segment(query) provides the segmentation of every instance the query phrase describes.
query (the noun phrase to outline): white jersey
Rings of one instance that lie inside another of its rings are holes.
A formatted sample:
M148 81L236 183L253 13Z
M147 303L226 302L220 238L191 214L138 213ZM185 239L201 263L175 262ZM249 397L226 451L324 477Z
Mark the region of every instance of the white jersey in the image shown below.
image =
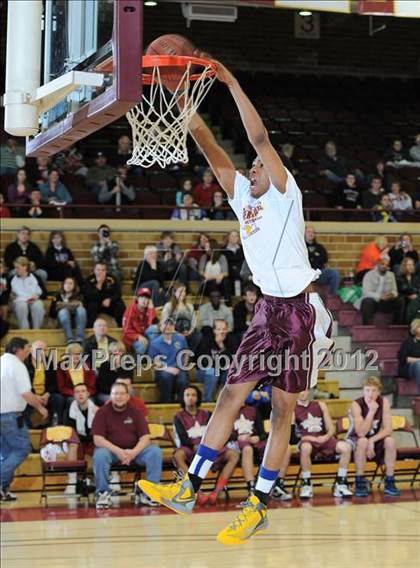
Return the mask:
M278 191L271 182L268 191L258 199L251 196L249 180L238 172L236 174L234 188L234 197L228 200L240 223L240 234L245 256L255 284L260 287L264 294L279 297L293 297L302 292L311 282L319 277L320 271L311 268L304 236L305 226L302 207L302 196L292 174L287 170L287 180L285 194Z

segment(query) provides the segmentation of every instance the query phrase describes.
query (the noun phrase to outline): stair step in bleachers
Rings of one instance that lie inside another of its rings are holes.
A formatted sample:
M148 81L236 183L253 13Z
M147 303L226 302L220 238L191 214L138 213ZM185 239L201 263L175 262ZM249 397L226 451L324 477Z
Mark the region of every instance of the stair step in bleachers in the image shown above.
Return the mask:
M66 345L66 341L62 329L41 329L43 330L35 329L20 329L18 330L11 330L2 340L2 345L4 345L14 337L18 336L26 339L31 343L37 340L41 339L45 341L49 347L62 347ZM108 328L108 334L117 339L122 339L122 328ZM91 335L94 331L90 328L86 328L86 336Z
M367 370L363 371L354 371L346 369L344 370L335 371L325 370L325 376L326 380L338 380L340 385L340 390L351 388L357 388L361 389L363 385L364 380L373 375L378 376L380 372L371 371Z
M379 360L392 358L396 359L401 342L397 341L370 341L366 344L365 348L375 350L378 354Z
M379 360L379 368L383 376L391 377L395 377L398 373L399 363L398 365L398 360L394 358L384 358Z
M353 341L358 342L373 341L386 339L386 341L398 341L400 342L407 337L407 326L401 325L388 325L384 334L384 327L369 325L365 326L361 325L352 326L351 332Z

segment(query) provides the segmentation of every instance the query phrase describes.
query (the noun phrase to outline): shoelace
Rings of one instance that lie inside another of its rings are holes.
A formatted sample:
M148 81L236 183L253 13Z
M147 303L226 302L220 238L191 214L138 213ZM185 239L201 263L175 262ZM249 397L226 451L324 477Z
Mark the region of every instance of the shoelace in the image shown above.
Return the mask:
M169 487L171 488L179 484L179 482L183 480L185 476L185 474L180 470L176 470L178 471L173 472L173 481L167 484L168 489Z
M244 507L243 511L239 515L239 516L230 523L229 528L232 530L236 530L237 528L241 528L244 523L246 522L248 514L249 514L254 511L255 507L248 499L244 503Z

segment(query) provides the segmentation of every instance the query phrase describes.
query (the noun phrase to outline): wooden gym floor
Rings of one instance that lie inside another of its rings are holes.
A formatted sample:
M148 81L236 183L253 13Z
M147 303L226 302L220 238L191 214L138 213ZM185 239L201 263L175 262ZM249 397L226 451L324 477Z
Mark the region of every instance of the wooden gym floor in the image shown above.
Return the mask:
M366 500L340 501L322 493L305 504L296 499L290 503L273 505L269 512L270 524L267 531L241 547L226 547L217 543L215 536L237 513L237 502L199 510L189 517L178 516L165 509L134 508L123 504L107 511L97 511L93 508L64 506L44 508L34 507L23 495L19 504L4 504L1 511L2 523L2 567L7 568L77 568L81 567L146 568L331 568L418 568L420 564L420 491L405 490L399 499L384 498L381 493L375 492Z

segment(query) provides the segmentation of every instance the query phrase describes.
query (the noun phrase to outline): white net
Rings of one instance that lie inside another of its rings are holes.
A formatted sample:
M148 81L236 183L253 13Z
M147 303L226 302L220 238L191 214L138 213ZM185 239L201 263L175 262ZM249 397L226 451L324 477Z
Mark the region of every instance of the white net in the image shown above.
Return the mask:
M132 158L126 164L141 166L147 168L156 163L163 168L173 163L188 162L187 143L188 125L193 115L215 80L215 76L210 76L211 65L204 67L195 81L190 81L192 66L190 62L186 66L185 71L179 71L183 74L174 92L170 92L164 87L159 66L153 67L151 84L147 92L143 92L141 101L126 114L127 118L132 128L133 138L133 151Z

